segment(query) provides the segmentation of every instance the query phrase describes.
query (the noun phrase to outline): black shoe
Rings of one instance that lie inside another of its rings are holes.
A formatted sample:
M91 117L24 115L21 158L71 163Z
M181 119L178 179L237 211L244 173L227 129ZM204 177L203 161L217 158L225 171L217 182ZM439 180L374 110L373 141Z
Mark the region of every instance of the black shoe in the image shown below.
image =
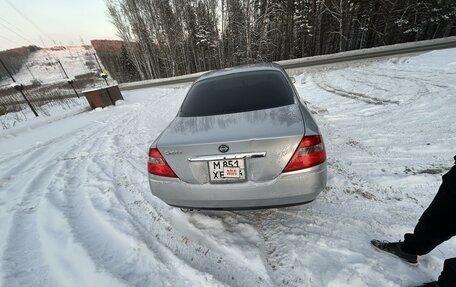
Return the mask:
M407 253L402 251L401 246L401 242L390 242L386 241L372 240L371 243L377 250L396 256L408 263L413 265L417 265L418 261L418 256L416 255Z
M433 281L435 282L431 282L425 283L421 285L417 286L418 287L439 287L438 283L436 282L438 281Z

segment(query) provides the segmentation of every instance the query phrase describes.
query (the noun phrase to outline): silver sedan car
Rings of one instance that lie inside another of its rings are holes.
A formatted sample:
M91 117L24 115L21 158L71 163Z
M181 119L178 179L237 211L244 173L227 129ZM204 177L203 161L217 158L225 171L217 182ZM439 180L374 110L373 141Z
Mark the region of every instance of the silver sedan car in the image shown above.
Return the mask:
M153 194L168 204L174 206L199 209L236 209L274 207L312 202L325 187L327 175L325 147L318 126L305 105L301 101L290 79L282 67L276 64L261 64L235 67L206 73L195 81L189 90L176 117L154 142L149 149L148 171L150 187Z

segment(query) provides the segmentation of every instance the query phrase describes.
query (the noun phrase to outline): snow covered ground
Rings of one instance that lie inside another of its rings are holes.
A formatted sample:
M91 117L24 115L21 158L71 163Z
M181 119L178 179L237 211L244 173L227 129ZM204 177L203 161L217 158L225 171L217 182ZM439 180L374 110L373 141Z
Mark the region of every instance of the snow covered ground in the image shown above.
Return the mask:
M35 118L35 116L30 108L24 104L22 107L23 109L16 112L10 112L4 115L0 116L0 138L4 135L20 133L24 129L30 129L34 128L38 125L42 125L44 123L49 123L76 113L79 113L90 110L87 100L83 97L77 98L76 97L55 101L39 106L35 104L35 108L40 118ZM13 131L2 131L2 130L7 130L12 128L17 128ZM32 123L28 122L32 120Z
M90 46L69 46L65 47L43 48L37 51L31 53L18 73L14 75L15 80L25 85L30 84L37 80L43 83L47 84L64 81L66 78L57 61L59 60L70 78L74 78L75 76L98 71L98 67L96 64L96 60L93 55L94 51ZM0 87L9 86L11 82L9 78L0 81Z
M15 127L0 133L0 280L2 286L408 286L437 278L445 257L456 257L456 239L450 240L421 258L418 267L410 266L394 258L374 251L369 242L371 238L398 240L404 233L412 230L419 216L432 199L440 183L440 176L452 166L456 143L456 127L454 120L456 109L456 48L414 56L328 69L309 69L297 77L296 88L315 115L324 135L329 159L329 187L310 205L253 211L193 211L186 213L168 206L150 194L147 181L146 166L148 146L174 116L187 89L153 88L124 92L125 102L102 110L47 117L46 122L27 121L29 128Z

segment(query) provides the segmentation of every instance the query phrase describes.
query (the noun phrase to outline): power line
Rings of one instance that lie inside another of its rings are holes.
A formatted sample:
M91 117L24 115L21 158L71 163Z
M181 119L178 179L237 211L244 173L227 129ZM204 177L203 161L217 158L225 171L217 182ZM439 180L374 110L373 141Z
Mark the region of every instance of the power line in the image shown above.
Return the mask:
M49 36L36 24L20 10L15 6L8 0L5 1L20 15L35 28L42 34L47 37L47 38L51 40L51 42L56 42Z
M28 42L32 45L34 45L33 43L26 38L21 35L7 26L1 23L0 24L2 26L16 35Z
M8 0L5 1L20 15L34 27L43 35L45 36L53 42L55 42L52 38L47 35L44 31L29 18L23 13L15 6ZM55 60L56 60L54 56L50 55L50 54L45 48L44 51L51 60L52 58ZM43 48L46 46L40 35L40 38L42 42L44 47ZM33 45L35 45L33 43L27 40L27 41ZM21 38L25 39L25 38L21 36ZM19 34L15 33L16 34L20 36ZM12 31L11 29L8 30Z
M21 33L25 33L22 30L15 25L11 23L7 20L1 17L0 16L0 21L1 19L4 23L8 24L8 25L16 30Z

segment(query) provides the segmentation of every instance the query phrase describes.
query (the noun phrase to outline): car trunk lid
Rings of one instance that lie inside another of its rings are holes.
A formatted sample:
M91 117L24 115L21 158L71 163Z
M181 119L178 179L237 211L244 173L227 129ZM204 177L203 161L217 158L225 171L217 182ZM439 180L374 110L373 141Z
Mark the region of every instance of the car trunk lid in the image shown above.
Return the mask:
M256 182L271 180L275 178L281 173L296 149L304 133L304 126L301 114L297 105L294 104L275 108L239 113L212 116L196 117L176 117L162 134L158 141L157 146L172 169L180 179L188 183L203 184L210 182L208 161L204 159L221 159L244 155L246 174L245 180ZM219 149L223 144L229 150ZM202 157L203 160L194 160ZM258 156L250 156L254 153ZM259 157L258 154L265 154Z

